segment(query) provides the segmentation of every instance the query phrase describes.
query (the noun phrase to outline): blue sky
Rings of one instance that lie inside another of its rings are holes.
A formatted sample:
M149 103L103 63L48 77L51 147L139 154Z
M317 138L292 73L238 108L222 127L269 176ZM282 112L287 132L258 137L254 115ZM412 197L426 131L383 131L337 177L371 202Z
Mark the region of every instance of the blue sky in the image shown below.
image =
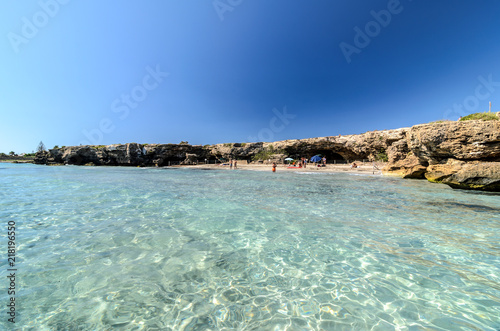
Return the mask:
M393 129L443 119L456 120L460 115L487 110L490 100L494 111L500 111L500 46L498 17L500 6L498 1L407 0L373 1L296 0L138 1L99 1L42 0L0 3L0 44L2 59L0 68L0 152L32 152L41 140L51 149L54 145L105 144L134 142L143 143L178 143L183 140L193 144L281 140L343 134L355 134L373 130Z

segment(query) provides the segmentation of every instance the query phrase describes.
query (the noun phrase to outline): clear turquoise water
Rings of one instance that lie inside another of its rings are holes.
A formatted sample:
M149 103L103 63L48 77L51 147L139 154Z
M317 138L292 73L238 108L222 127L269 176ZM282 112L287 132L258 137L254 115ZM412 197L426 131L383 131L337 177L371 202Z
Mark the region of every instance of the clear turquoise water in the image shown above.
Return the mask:
M18 226L18 329L34 330L426 330L500 330L500 195L453 190L443 185L381 177L337 174L309 174L238 171L207 171L183 169L154 169L103 167L52 167L28 165L0 164L0 214L3 224L14 219ZM0 274L6 288L6 261L3 257ZM8 299L6 291L2 291L0 298L3 308ZM3 313L0 329L10 328ZM7 247L4 234L1 245Z

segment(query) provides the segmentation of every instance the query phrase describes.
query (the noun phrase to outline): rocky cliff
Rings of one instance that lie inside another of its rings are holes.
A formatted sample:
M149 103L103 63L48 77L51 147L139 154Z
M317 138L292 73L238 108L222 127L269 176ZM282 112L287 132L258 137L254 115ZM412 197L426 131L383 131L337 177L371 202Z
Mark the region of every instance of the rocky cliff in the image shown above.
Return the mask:
M295 140L288 140L269 143L231 143L211 145L165 144L143 144L131 143L123 145L66 147L37 153L34 163L43 164L107 165L130 166L166 166L172 163L190 164L207 160L220 160L232 158L251 162L257 160L271 160L280 161L287 157L310 157L317 154L325 155L328 161L349 162L355 160L388 161L383 170L384 174L400 176L404 178L426 178L430 181L444 183L456 188L500 191L500 121L461 121L455 122L431 123L393 130L375 131L357 135L334 136Z
M456 188L488 190L489 191L500 191L500 121L460 121L418 125L407 130L405 139L399 142L394 150L389 151L390 158L389 163L384 169L386 174L393 174L408 178L426 178L430 181L444 183ZM406 157L402 154L407 151Z

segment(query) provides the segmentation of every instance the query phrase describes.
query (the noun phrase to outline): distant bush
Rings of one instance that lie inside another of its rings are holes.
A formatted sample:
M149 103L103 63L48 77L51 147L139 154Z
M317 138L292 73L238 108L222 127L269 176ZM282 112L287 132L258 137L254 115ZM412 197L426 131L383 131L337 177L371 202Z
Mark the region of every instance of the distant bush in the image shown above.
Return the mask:
M55 149L59 149L59 147L60 146L56 145L52 148Z
M461 118L460 121L475 120L482 120L486 121L491 120L499 120L498 116L494 113L486 112L482 112L484 113L474 113Z
M270 159L271 156L275 154L283 154L286 152L283 150L275 150L273 146L274 145L269 145L267 148L262 150L253 156L252 158L254 161L261 160L266 160Z
M240 143L241 147L245 147L246 145L246 143L241 143L241 145Z
M254 160L266 160L270 158L270 156L274 154L274 152L267 149L264 149L256 154L251 158Z
M439 120L428 123L431 124L440 123L451 122L450 120L442 119L444 120Z
M388 157L385 151L385 150L382 149L377 155L377 160L381 161L386 162L388 161Z
M223 146L226 147L231 147L234 145L231 143L224 143Z
M189 144L188 141L182 141L178 144L183 145L188 145Z

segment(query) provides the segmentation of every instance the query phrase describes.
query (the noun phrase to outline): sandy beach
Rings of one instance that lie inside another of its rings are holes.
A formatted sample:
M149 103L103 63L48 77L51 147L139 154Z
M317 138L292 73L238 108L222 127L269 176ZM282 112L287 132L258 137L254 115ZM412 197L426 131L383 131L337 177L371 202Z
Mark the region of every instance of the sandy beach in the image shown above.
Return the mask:
M380 165L376 165L379 169L374 169L372 164L359 165L357 168L351 168L351 165L341 164L328 164L324 167L320 167L309 165L305 168L288 168L288 165L281 164L276 167L276 172L307 172L340 173L346 173L369 174L381 175L382 173L380 169L384 166ZM229 165L213 164L185 165L178 167L183 167L203 169L211 169L240 170L265 171L272 172L272 164L248 164L245 162L238 162L237 167L231 169Z

